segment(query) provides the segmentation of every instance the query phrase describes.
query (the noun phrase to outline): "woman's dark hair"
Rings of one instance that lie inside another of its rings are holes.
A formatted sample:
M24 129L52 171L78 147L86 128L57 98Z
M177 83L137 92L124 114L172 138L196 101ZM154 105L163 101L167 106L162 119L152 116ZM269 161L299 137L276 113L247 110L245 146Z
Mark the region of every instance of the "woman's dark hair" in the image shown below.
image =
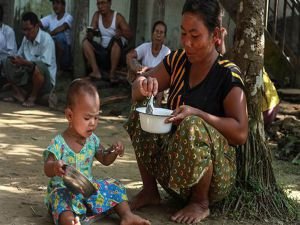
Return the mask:
M77 103L77 99L79 95L87 94L91 96L98 96L98 93L97 89L94 84L92 84L89 80L85 79L81 79L79 78L72 81L68 89L66 98L66 105L67 107L71 107L75 105Z
M3 19L3 7L4 6L0 5L0 20L2 23Z
M22 21L30 21L31 24L35 26L35 25L39 24L39 20L36 14L32 12L25 12L22 16Z
M219 4L218 0L186 0L182 10L182 15L187 12L190 12L198 15L203 19L204 23L210 32L213 32L216 27L220 27L220 19L219 19L221 12L220 4Z
M166 23L160 20L159 20L155 22L152 27L152 34L153 34L157 25L161 25L164 26L165 30L165 37L167 33L167 25L165 24Z

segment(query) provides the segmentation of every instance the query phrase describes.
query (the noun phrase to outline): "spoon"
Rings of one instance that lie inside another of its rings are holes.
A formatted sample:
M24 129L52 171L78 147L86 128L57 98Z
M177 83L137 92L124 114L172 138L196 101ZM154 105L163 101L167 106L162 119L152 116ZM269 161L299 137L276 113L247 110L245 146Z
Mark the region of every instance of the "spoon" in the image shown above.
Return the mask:
M153 101L154 97L152 94L147 104L146 109L146 113L149 114L153 114L154 106Z

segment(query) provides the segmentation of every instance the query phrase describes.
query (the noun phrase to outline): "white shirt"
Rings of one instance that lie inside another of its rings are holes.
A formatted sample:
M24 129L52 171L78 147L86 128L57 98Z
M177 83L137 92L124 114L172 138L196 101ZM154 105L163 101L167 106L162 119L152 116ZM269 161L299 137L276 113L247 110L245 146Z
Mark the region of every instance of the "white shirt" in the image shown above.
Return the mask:
M20 47L18 51L18 55L19 55L26 59L26 60L35 62L36 61L41 61L47 65L48 65L49 72L50 74L51 82L55 87L56 75L56 69L57 71L55 52L55 47L54 42L51 36L46 32L40 29L39 29L38 33L34 41L33 42L29 40L25 37L23 39Z
M171 50L167 47L164 45L162 45L162 47L158 55L157 56L153 56L152 51L152 42L148 42L142 44L136 48L135 49L135 50L137 54L137 60L141 62L142 65L149 67L154 67L160 63L164 58L166 56L169 54L170 54Z
M16 43L15 34L14 30L9 26L5 24L2 24L2 26L0 26L0 61L4 60L9 55L15 55L17 52L17 47Z
M110 27L106 28L104 27L102 19L102 15L100 13L99 18L98 25L100 33L101 33L101 45L105 48L107 48L112 37L114 37L116 34L116 21L117 13L118 12L114 11L113 19L111 24ZM124 37L121 37L122 43L125 44L126 40Z
M117 13L115 10L113 17L113 19L111 25L107 28L104 27L102 19L102 15L100 13L99 17L99 21L98 24L99 30L101 34L101 45L105 48L107 48L110 41L112 37L114 37L116 33L116 17Z
M52 31L58 27L64 24L64 23L68 24L69 28L63 32L65 33L68 45L71 45L71 31L73 20L73 18L69 13L65 12L64 16L59 20L58 21L57 16L56 14L52 14L44 17L41 19L41 21L43 28L47 29L51 32Z

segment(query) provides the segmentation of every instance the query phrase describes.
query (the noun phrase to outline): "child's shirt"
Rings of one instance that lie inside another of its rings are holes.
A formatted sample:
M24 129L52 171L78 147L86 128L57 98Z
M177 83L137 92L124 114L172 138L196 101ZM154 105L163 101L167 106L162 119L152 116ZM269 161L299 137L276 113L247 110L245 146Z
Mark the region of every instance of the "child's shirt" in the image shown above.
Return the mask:
M50 144L44 152L43 155L45 162L51 152L57 160L62 160L68 165L72 166L82 173L91 181L93 180L92 171L92 166L94 158L99 148L100 142L99 138L93 133L90 137L88 137L85 144L79 153L75 153L68 145L65 141L61 134L57 135L54 139L52 139ZM50 179L48 187L48 191L52 191L53 189L61 187L65 187L62 177L55 176Z
M99 214L105 212L119 204L123 201L128 201L125 189L121 183L111 178L103 179L95 179L92 175L92 166L94 158L100 146L100 139L93 133L86 141L86 142L79 153L75 153L68 145L60 134L53 139L43 154L44 160L46 160L51 152L57 160L63 160L65 163L74 167L86 176L93 184L97 189L97 193L86 199L80 194L76 195L66 196L64 191L59 189L66 189L62 178L57 176L51 178L49 182L45 199L45 203L52 212L53 219L57 225L58 223L60 213L67 210L71 210L77 215L83 216L86 214L88 205L93 214Z

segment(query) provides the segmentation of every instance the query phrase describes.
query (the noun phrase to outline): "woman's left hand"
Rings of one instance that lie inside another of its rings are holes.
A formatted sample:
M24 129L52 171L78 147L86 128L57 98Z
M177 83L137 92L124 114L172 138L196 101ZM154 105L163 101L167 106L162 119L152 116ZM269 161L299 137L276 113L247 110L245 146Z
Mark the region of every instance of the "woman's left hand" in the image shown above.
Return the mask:
M192 115L196 115L198 110L198 109L195 108L187 105L182 105L175 109L170 117L166 119L166 123L172 123L176 125L179 125L183 119L184 120L187 117Z

